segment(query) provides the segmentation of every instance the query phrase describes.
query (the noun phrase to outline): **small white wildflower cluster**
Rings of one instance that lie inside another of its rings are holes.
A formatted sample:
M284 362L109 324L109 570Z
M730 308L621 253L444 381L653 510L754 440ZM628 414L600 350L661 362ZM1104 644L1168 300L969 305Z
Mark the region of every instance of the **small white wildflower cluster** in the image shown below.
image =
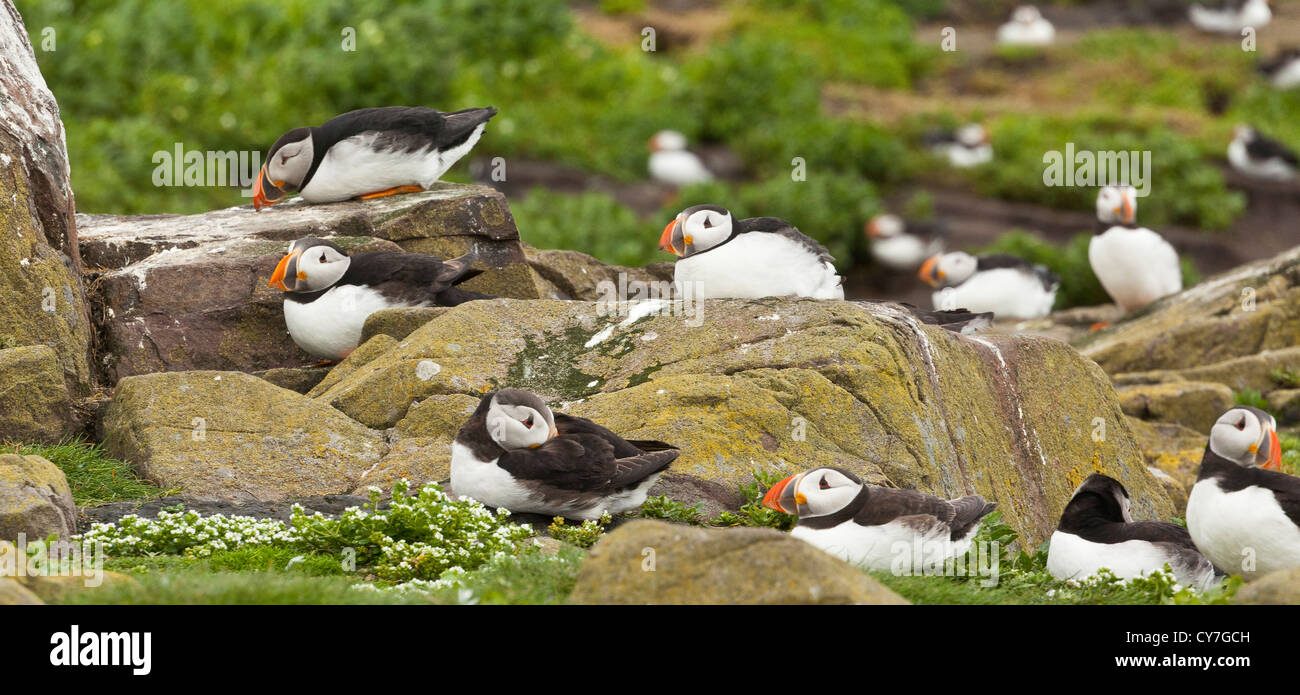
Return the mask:
M1136 588L1150 593L1160 600L1171 599L1185 590L1167 565L1165 569L1152 571L1140 577L1119 578L1105 567L1094 574L1082 579L1071 579L1063 581L1060 587L1048 590L1045 595L1050 598L1067 600L1075 599L1088 594L1126 588Z
M180 554L190 557L206 557L217 551L250 546L290 545L300 540L296 530L275 519L257 519L252 517L216 515L204 516L194 511L177 512L160 510L156 519L145 519L135 515L124 516L114 524L96 523L90 530L75 538L82 542L102 542L106 553L119 556L133 556L163 554Z
M403 582L415 579L443 581L451 570L468 571L515 552L519 543L532 535L531 528L505 522L510 512L502 509L494 514L475 501L451 501L436 484L425 485L416 496L408 496L409 482L404 479L394 484L390 507L376 512L382 494L378 488L370 487L368 504L349 508L336 519L329 519L318 513L308 518L299 506L294 506L291 524L307 544L316 550L337 552L349 547L357 549L359 563L372 566L375 575L385 580Z

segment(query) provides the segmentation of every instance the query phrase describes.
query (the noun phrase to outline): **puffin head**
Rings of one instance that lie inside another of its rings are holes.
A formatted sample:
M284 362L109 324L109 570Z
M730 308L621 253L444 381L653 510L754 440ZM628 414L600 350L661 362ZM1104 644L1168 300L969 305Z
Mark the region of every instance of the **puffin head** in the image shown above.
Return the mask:
M1109 224L1134 224L1136 217L1136 208L1137 202L1136 189L1129 185L1106 185L1099 190L1096 202L1096 212L1099 221Z
M308 237L296 240L290 244L287 255L280 260L269 282L269 286L288 292L313 292L331 287L344 275L352 261L343 250L333 243L326 240Z
M833 467L821 467L788 477L776 483L766 494L763 500L764 506L774 510L802 517L824 516L841 510L856 498L863 486L862 481L849 471Z
M1013 13L1013 21L1027 25L1034 24L1042 18L1041 13L1036 6L1030 5L1023 5L1016 8Z
M1097 520L1115 523L1132 523L1130 496L1126 489L1118 480L1100 473L1094 473L1087 478L1074 492L1062 515L1061 526L1069 527L1072 521Z
M687 146L687 139L682 133L672 130L662 130L653 135L648 142L648 148L650 152L667 151L678 151L685 150Z
M1240 141L1249 141L1255 139L1255 130L1249 125L1243 123L1235 125L1234 129L1234 139Z
M498 445L507 450L538 447L558 434L552 411L536 394L516 388L505 388L492 395L486 418L486 424L489 435Z
M872 218L865 227L865 233L869 239L884 239L896 237L904 232L904 225L902 220L899 216L892 214L880 214Z
M990 138L988 130L982 125L977 123L970 123L959 128L955 135L957 141L962 145L968 148L972 148L981 146L990 142Z
M978 260L970 254L958 251L935 255L924 262L917 275L925 282L934 288L960 285L972 276L977 268Z
M671 222L665 227L660 240L660 249L684 258L717 246L731 236L733 223L732 213L725 208L714 205L697 205L684 210Z
M1209 450L1221 457L1246 467L1259 467L1276 471L1281 471L1281 447L1276 432L1276 421L1271 415L1260 409L1249 406L1237 406L1225 412L1212 427L1208 446Z
M255 186L254 205L257 210L283 200L289 192L298 191L312 165L314 156L312 128L300 127L286 132L271 147L260 171Z

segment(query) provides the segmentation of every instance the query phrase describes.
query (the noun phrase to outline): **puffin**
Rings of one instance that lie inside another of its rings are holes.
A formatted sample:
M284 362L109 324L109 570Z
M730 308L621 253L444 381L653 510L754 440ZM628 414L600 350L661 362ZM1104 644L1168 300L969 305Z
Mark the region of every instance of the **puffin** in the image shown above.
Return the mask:
M1171 522L1153 521L1134 521L1131 516L1131 496L1119 481L1103 474L1093 473L1075 490L1050 541L1047 562L1048 572L1058 580L1081 580L1096 574L1100 568L1107 568L1120 580L1140 577L1169 566L1179 583L1203 591L1217 584L1224 574L1197 550L1187 529Z
M1104 186L1099 191L1096 203L1097 223L1095 234L1089 243L1088 255L1092 271L1114 302L1125 312L1133 311L1161 298L1182 291L1182 274L1178 254L1170 244L1156 232L1136 224L1136 190L1130 186Z
M1300 478L1281 472L1281 449L1274 418L1263 410L1248 406L1237 406L1225 412L1212 427L1197 479L1188 498L1186 517L1190 534L1198 549L1217 566L1249 580L1275 570L1300 566Z
M926 566L941 568L943 560L966 554L983 517L997 508L978 495L968 495L950 501L918 491L864 485L859 478L849 471L834 467L820 467L780 480L764 495L763 504L770 509L799 516L791 535L867 570L886 570L904 573L920 573ZM922 559L923 566L913 566L916 559Z
M896 214L881 214L872 218L867 224L864 231L870 243L872 256L877 262L891 270L912 273L927 259L943 252L946 239L946 230L940 223L915 221L906 222Z
M257 210L283 200L290 192L299 192L307 203L328 203L355 198L368 199L425 190L474 147L482 135L489 119L498 112L494 107L473 108L454 112L443 112L423 107L390 106L359 109L335 117L320 126L294 128L281 136L270 148L255 184L254 206Z
M445 260L419 253L387 252L362 253L351 256L330 240L308 237L293 241L275 269L268 285L284 292L283 310L287 328L294 342L306 352L327 361L340 361L358 346L365 320L371 314L382 309L429 306L453 306L475 299L485 299L491 296L460 289L457 285L483 272L470 266L479 259L477 249L457 258Z
M658 131L649 141L648 146L651 154L648 159L648 171L655 180L677 187L714 180L714 176L698 155L687 149L687 139L682 133L671 130Z
M1282 51L1269 60L1260 62L1258 69L1275 89L1290 89L1300 87L1300 47L1292 47Z
M924 136L924 141L936 155L944 159L952 166L958 168L969 168L990 162L994 156L988 130L976 122L962 126L955 131L931 131Z
M1014 10L1011 20L1000 27L997 33L998 44L1007 45L1032 46L1046 46L1053 43L1055 36L1055 31L1053 26L1041 13L1038 8L1032 5L1023 5Z
M452 446L450 486L459 498L470 498L488 506L580 520L597 520L605 513L612 515L640 508L653 484L679 455L677 447L657 441L627 440L589 419L554 413L538 395L518 388L505 388L483 396L477 409L458 431Z
M1273 17L1267 0L1221 0L1213 5L1193 4L1188 9L1188 16L1193 25L1203 31L1215 33L1240 34L1243 29L1250 28L1258 29L1268 24Z
M764 217L735 220L732 213L721 206L705 204L687 208L665 227L660 239L660 249L678 256L674 269L674 285L678 296L692 296L698 299L727 298L756 298L791 295L823 299L844 299L842 278L837 274L831 254L820 244L781 218Z
M1234 138L1228 148L1227 154L1229 162L1233 168L1242 173L1255 178L1279 181L1286 181L1294 179L1300 167L1300 160L1295 152L1279 142L1263 135L1248 125L1242 124L1235 127Z
M933 295L932 300L936 309L963 307L975 312L992 312L997 318L1034 319L1044 317L1051 312L1060 282L1058 277L1044 266L1007 254L996 254L977 257L964 252L951 252L930 257L921 267L917 275L925 282L938 290Z

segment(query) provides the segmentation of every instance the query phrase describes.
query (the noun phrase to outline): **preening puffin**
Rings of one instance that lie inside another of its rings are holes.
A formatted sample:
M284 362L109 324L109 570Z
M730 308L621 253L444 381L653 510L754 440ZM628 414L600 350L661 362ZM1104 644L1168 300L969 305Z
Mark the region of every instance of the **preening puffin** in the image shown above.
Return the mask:
M270 148L255 185L254 205L257 210L283 200L289 192L299 192L306 203L336 202L353 198L374 198L398 193L415 192L428 188L477 143L489 119L498 112L494 107L475 108L447 113L424 107L391 106L360 109L336 116L320 126L294 128L280 137Z
M1278 569L1300 567L1300 478L1281 472L1281 449L1274 418L1265 411L1249 406L1238 406L1225 412L1212 427L1198 477L1189 496L1186 515L1189 531L1199 550L1217 566L1230 573L1240 574L1248 580Z
M911 221L905 223L900 216L892 214L882 214L874 217L866 224L865 232L870 242L873 258L885 267L902 272L914 272L926 259L943 252L947 232L942 225L936 222Z
M1129 493L1119 481L1096 472L1087 478L1074 492L1050 541L1047 568L1053 577L1062 580L1083 580L1105 567L1120 579L1140 577L1169 566L1179 583L1202 591L1216 584L1223 575L1197 550L1188 530L1171 522L1153 521L1134 521L1131 516Z
M1026 5L1017 8L1013 13L1011 21L1001 26L998 31L997 36L998 43L1006 45L1039 46L1048 46L1054 41L1055 33L1053 25L1043 16L1036 6Z
M998 254L976 257L964 252L951 252L931 257L921 266L918 275L926 283L938 289L931 297L936 309L965 308L975 312L991 312L998 318L1031 319L1044 317L1052 311L1060 278L1044 267L1007 254Z
M995 509L996 505L975 494L948 501L919 491L868 486L849 471L833 467L822 467L789 477L775 484L765 495L763 504L769 508L800 517L790 536L801 539L852 564L871 570L889 570L905 574L922 573L929 567L942 568L944 560L962 555L967 551L983 517ZM918 555L922 565L915 566Z
M1286 181L1294 179L1300 167L1300 161L1295 152L1276 140L1264 136L1250 126L1242 124L1236 127L1233 140L1228 147L1228 160L1233 168L1251 177L1279 181Z
M1272 14L1267 0L1220 0L1213 5L1193 4L1188 9L1188 15L1191 22L1199 29L1206 32L1223 33L1238 35L1246 28L1260 29L1272 20Z
M538 395L513 387L485 395L474 413L459 430L454 441L451 462L451 489L458 496L471 498L492 507L585 520L599 519L604 513L615 514L636 509L645 501L648 491L680 453L675 447L658 441L628 441L588 419L553 413Z
M692 296L698 299L723 298L755 298L792 295L825 299L844 299L842 279L835 270L834 259L823 246L782 219L769 217L734 220L730 210L716 205L697 205L684 210L664 228L659 247L678 256L674 269L674 283L678 296Z
M384 252L363 253L352 256L329 240L307 237L292 242L270 278L269 286L284 291L284 315L290 336L299 347L314 356L333 361L341 360L357 347L365 320L371 314L382 309L427 306L451 306L489 296L463 290L455 286L481 273L470 267L478 258L477 249L455 259L445 260L418 253Z
M1174 248L1155 231L1136 225L1136 190L1130 186L1105 186L1099 191L1096 206L1098 221L1096 233L1089 243L1089 259L1091 268L1103 287L1118 306L1126 312L1136 310L1162 297L1182 291L1182 274L1178 255Z
M687 138L680 132L669 130L657 132L647 143L651 153L648 160L648 168L651 175L655 180L675 186L681 186L713 180L714 177L699 156L687 149Z

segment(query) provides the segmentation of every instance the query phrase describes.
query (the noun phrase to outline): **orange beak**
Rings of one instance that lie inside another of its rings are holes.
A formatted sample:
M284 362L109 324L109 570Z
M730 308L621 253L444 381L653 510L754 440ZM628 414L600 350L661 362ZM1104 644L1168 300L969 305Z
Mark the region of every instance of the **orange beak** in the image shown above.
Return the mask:
M1281 472L1282 468L1281 463L1282 455L1279 438L1274 430L1269 432L1270 444L1270 449L1269 460L1260 467L1266 469Z
M283 257L277 266L271 278L268 286L283 291L290 291L283 281L291 261L295 260L299 252L295 251ZM297 279L302 279L302 273L295 273Z
M259 171L255 186L253 202L256 210L260 211L261 208L270 206L282 200L285 196L281 188L285 182L279 181L269 180L270 185L282 194L278 198L271 199L266 196L266 187L264 183L267 180L265 164Z
M1122 219L1125 224L1133 224L1135 221L1135 213L1132 205L1129 200L1128 196L1124 195L1122 198Z
M872 219L867 224L865 230L867 237L872 239L877 238L881 235L880 234L876 220Z
M799 501L795 493L800 475L794 475L786 478L776 483L765 495L762 503L766 507L773 510L789 514L797 514L797 505Z
M939 287L944 276L943 272L938 269L938 265L939 255L935 255L926 260L919 269L918 277L932 287Z
M659 242L659 248L663 251L672 253L680 257L683 253L673 245L672 239L674 227L677 223L676 218L665 227Z

